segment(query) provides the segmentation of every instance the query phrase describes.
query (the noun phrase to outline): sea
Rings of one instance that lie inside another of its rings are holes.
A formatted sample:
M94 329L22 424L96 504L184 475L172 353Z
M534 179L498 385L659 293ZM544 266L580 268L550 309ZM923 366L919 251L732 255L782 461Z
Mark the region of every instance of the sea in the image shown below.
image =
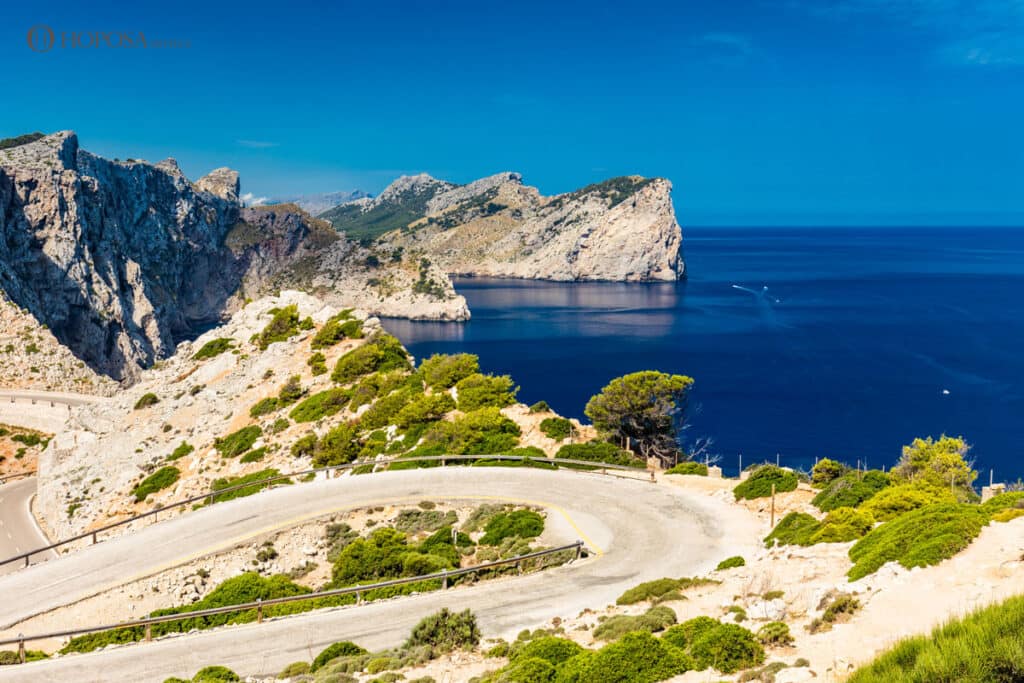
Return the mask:
M565 283L460 277L454 286L468 301L473 318L464 324L386 319L383 324L420 359L435 353L476 353L485 372L512 375L524 403L546 400L560 414L583 419L586 402L615 376L650 369L694 377L682 438L689 448L704 440L728 475L751 463L766 461L806 470L823 456L869 467L891 467L914 437L962 435L970 444L980 484L1024 478L1024 228L925 227L705 227L684 230L687 280L676 283Z

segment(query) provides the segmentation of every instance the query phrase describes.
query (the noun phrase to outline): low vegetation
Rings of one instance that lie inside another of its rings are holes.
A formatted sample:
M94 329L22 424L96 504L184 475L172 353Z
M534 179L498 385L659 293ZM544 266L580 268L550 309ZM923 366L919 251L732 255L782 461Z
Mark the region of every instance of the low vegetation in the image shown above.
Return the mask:
M794 545L807 546L819 543L831 543L852 541L861 538L873 528L874 520L870 513L852 508L845 507L833 510L820 522L809 514L794 512L787 514L765 539L766 547L777 545Z
M475 373L462 379L455 385L458 398L458 409L467 412L486 407L495 407L499 408L514 404L518 388L507 375L497 376Z
M708 476L708 466L703 463L692 461L686 461L678 464L667 470L664 474L674 474L687 475Z
M261 350L265 350L273 343L287 340L299 332L300 328L312 328L312 320L300 321L297 305L293 304L280 308L273 308L268 311L273 318L256 337L255 341Z
M452 388L460 381L479 372L479 361L476 355L463 353L453 355L435 354L422 361L418 370L426 385L436 390L442 390Z
M390 335L381 333L375 336L365 343L342 356L338 361L332 373L332 380L338 383L347 383L370 373L401 369L405 370L411 367L408 356L398 340Z
M819 473L819 481L823 487L811 502L822 511L827 512L842 507L856 507L876 494L890 484L890 477L879 470L871 470L862 472L847 469L844 473L826 481L824 476ZM823 460L818 463L832 462ZM812 472L812 483L815 475Z
M920 636L903 640L869 664L860 668L848 679L850 683L914 683L930 681L1010 682L1024 679L1024 649L1021 645L1021 635L1024 631L1024 597L1014 597L1002 603L979 610L962 619L953 620L933 630L930 636Z
M221 455L228 458L237 456L248 451L262 434L262 429L257 425L251 425L240 429L224 437L215 439L214 446Z
M143 501L150 495L173 485L179 480L181 473L177 467L171 466L164 466L152 474L147 477L134 489L133 494L137 502Z
M557 441L561 441L569 437L573 426L568 419L557 417L543 419L539 425L540 430L548 437Z
M721 571L745 566L745 559L741 556L733 556L721 561L716 567L716 571Z
M156 405L160 401L158 396L151 392L149 392L144 394L138 399L134 405L134 410L139 410Z
M616 615L608 617L594 629L593 634L595 639L606 641L616 640L629 633L643 631L650 633L662 631L676 623L677 619L674 611L668 607L660 605L652 607L640 615Z
M233 340L229 338L217 338L207 342L192 356L193 360L202 360L215 357L231 349L233 344Z
M263 480L279 477L281 473L277 469L269 468L240 476L215 479L211 484L211 502L222 502L255 494L271 485ZM287 478L273 483L273 485L283 485L292 483ZM238 489L225 492L220 491L240 485Z
M311 342L311 348L315 350L330 347L345 339L358 339L363 337L362 322L353 318L351 309L345 309L327 320L314 336Z
M774 465L767 464L758 467L751 472L747 479L734 488L734 495L737 500L767 497L772 494L773 485L776 493L792 491L797 488L799 481L798 475L794 472Z
M617 599L616 604L621 605L627 605L645 601L657 603L669 600L683 599L682 591L692 588L707 585L716 585L721 582L712 579L683 577L678 579L668 578L658 579L642 583L626 591Z

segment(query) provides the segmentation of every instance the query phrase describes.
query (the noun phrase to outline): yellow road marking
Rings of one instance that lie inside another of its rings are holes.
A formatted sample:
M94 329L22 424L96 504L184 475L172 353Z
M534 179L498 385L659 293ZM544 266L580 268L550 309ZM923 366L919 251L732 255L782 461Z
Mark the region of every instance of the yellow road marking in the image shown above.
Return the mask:
M165 564L100 588L86 596L66 605L53 608L56 610L82 600L149 577L188 563L192 561L241 544L260 536L287 528L331 514L384 504L398 504L418 502L425 499L422 495L411 497L388 498L327 508L301 515L279 523L270 525L234 538L175 559ZM561 514L589 548L599 557L605 553L579 526L567 511L559 505L542 501L499 496L471 496L450 496L448 500L482 500L497 501L548 508L556 511Z

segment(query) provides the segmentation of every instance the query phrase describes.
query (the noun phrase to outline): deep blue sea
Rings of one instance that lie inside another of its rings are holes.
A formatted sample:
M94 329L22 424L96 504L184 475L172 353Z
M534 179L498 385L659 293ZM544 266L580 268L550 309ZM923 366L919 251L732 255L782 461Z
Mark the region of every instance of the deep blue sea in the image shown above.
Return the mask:
M693 228L683 231L689 280L677 284L561 283L459 278L455 288L466 296L474 317L467 323L384 321L419 359L437 351L478 353L485 371L510 374L521 387L519 398L528 404L544 398L560 413L581 418L585 402L612 377L647 368L694 376L688 438L710 437L725 469L734 473L741 453L745 464L778 458L785 465L807 468L820 456L889 467L899 458L901 446L916 436L964 435L972 445L981 484L994 468L996 481L1024 476L1024 228Z

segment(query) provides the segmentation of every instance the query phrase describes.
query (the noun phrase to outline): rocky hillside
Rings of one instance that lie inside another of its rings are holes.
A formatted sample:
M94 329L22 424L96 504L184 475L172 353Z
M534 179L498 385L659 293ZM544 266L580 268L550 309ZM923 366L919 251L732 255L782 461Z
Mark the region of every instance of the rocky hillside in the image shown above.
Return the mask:
M450 453L505 453L529 446L532 454L554 454L569 436L569 423L539 405L533 411L515 401L516 388L508 378L481 374L474 356L437 357L416 368L400 343L382 330L377 319L359 311L341 310L302 292L286 291L245 305L226 324L180 345L175 356L142 373L137 383L108 403L74 409L65 432L56 435L40 457L36 512L51 534L59 538L190 495L205 493L245 475L264 476L267 470L286 472L362 459L372 464L377 457ZM575 423L575 439L592 438L593 430Z
M313 194L297 195L289 197L274 198L267 202L266 205L287 204L295 204L308 213L315 216L331 209L341 204L369 197L370 195L360 190L341 191Z
M247 298L260 295L282 280L304 287L319 287L339 302L389 314L461 319L469 314L442 271L422 268L420 262L366 260L371 254L334 234L293 206L243 210L239 203L239 175L229 169L219 169L193 183L186 179L172 158L155 164L135 160L106 160L79 148L77 136L67 130L0 150L0 288L13 303L29 312L91 369L117 379L137 377L140 369L172 354L178 341L192 336L225 318Z
M341 231L384 252L420 255L450 274L559 280L668 281L684 278L686 268L681 252L682 237L671 200L671 184L665 179L634 176L615 178L568 193L544 198L537 189L523 184L518 173L502 173L460 186L424 175L400 177L376 198L363 198L334 208L321 215Z

